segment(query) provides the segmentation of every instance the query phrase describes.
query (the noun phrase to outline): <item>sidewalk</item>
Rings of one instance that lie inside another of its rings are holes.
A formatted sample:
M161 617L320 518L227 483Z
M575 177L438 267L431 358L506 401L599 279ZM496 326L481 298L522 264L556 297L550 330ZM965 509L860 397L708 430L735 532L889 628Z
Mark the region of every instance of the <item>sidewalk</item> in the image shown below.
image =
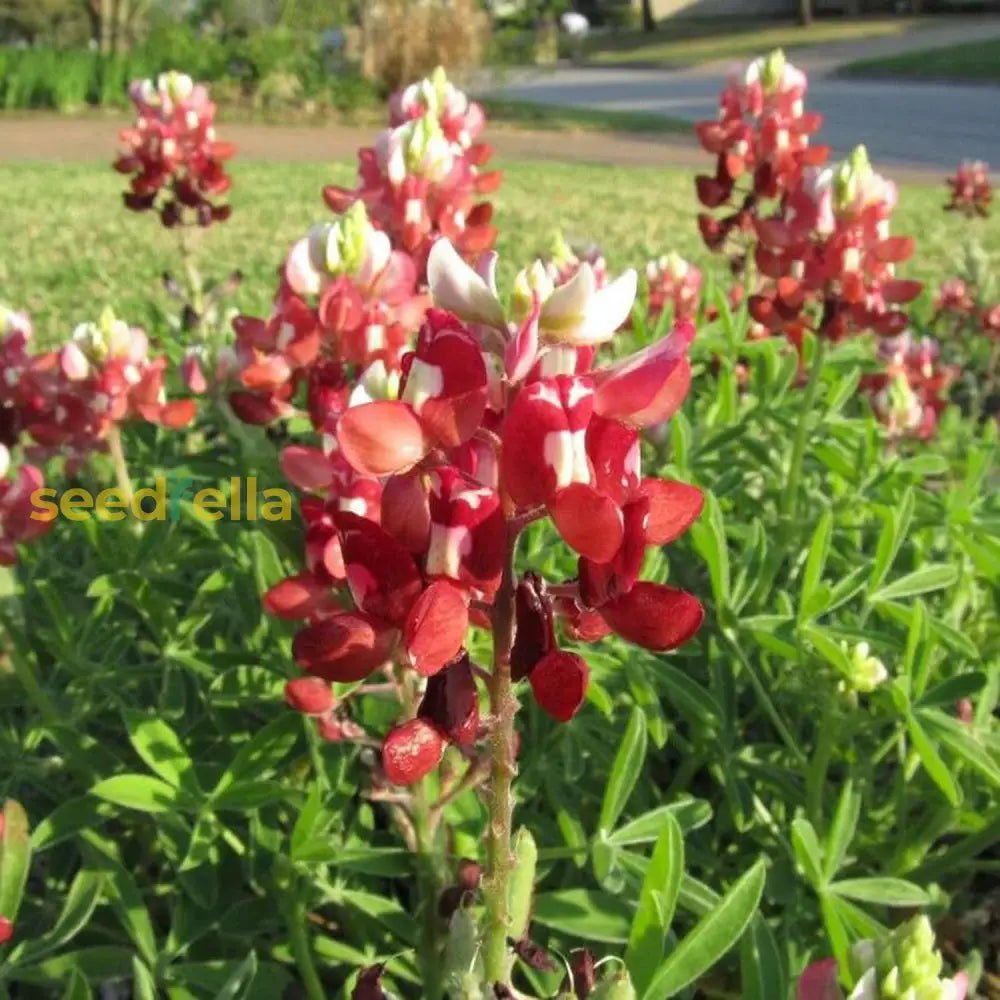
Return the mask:
M498 167L505 161L549 161L647 167L679 167L702 171L710 166L709 159L692 138L688 141L674 134L662 139L657 136L591 132L532 132L496 127L489 130L489 140L494 147ZM117 148L117 135L124 122L61 118L7 119L0 117L0 162L90 162L110 164ZM372 143L376 129L339 126L277 126L234 124L225 126L225 138L236 143L240 160L319 163L335 160L353 161L358 148ZM940 183L941 177L937 170L905 168L894 171L894 177L904 181Z

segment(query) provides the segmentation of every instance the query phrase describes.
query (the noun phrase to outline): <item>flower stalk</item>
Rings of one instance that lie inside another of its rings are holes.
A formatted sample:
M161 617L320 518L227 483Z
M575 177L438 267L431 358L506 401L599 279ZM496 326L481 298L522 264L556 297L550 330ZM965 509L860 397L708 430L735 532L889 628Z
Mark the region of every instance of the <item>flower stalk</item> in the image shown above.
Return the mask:
M119 425L113 424L108 433L107 438L110 453L113 461L117 484L123 500L126 505L130 507L134 493L125 455Z
M511 673L511 651L514 637L516 580L514 566L518 535L517 529L511 525L508 530L507 552L501 582L492 614L494 650L493 672L490 684L490 701L494 722L491 751L491 771L489 785L489 818L487 836L487 867L484 883L486 922L484 941L484 965L487 984L505 983L508 975L509 880L513 869L512 832L514 757L514 722L517 705L513 691Z
M781 514L790 521L794 521L797 514L799 487L805 450L813 411L822 381L822 374L826 350L826 341L821 336L817 338L808 381L804 391L800 416L793 444L787 482L781 505Z

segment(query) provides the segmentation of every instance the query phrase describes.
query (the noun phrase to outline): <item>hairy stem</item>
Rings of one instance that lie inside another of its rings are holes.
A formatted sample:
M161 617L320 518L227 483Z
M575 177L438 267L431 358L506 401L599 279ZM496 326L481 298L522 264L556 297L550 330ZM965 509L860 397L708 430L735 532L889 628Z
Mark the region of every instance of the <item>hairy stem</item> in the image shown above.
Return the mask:
M134 492L125 457L119 425L113 424L108 434L108 439L109 450L113 461L118 487L126 506L131 506Z
M493 672L490 681L491 712L495 720L492 733L491 768L488 799L489 819L487 834L487 867L483 884L486 904L486 920L484 940L484 967L487 984L506 983L508 975L507 948L509 908L508 887L513 866L511 835L513 805L512 783L515 770L514 755L514 719L516 708L512 687L510 658L515 626L515 579L514 564L518 533L517 526L509 525L507 553L500 587L494 605L492 619L494 654Z
M822 380L822 372L825 356L826 342L821 336L818 337L808 381L804 391L799 421L794 440L787 482L781 505L781 514L793 522L797 513L799 486L810 421Z
M307 935L308 916L304 902L296 889L292 889L293 895L286 903L286 919L289 935L289 942L307 997L311 1000L326 1000L326 993L317 971Z

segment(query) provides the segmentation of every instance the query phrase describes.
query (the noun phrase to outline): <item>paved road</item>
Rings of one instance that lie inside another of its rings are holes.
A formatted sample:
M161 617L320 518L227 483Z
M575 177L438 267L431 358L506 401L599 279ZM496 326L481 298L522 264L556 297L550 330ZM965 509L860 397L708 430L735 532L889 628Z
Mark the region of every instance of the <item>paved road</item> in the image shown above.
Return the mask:
M833 146L835 155L843 155L859 142L865 142L873 159L886 164L949 168L962 158L984 159L1000 168L1000 88L933 83L845 80L816 75L812 80L807 106L825 115L824 141ZM717 98L727 73L718 69L691 71L574 67L545 72L524 71L521 76L479 91L550 104L658 113L693 121L716 116Z

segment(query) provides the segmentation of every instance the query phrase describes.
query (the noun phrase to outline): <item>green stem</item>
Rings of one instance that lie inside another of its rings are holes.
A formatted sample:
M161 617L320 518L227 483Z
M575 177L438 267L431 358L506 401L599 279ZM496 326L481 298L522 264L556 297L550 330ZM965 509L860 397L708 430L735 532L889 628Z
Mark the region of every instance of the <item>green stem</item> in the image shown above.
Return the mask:
M509 883L514 864L511 843L512 814L513 810L512 786L514 771L514 720L516 704L513 694L510 658L515 620L515 576L514 567L518 528L512 524L508 530L507 556L492 615L494 658L490 687L491 712L494 718L489 789L489 819L487 833L487 867L483 883L486 907L486 919L484 939L484 968L487 985L506 984L509 976L508 948L509 910Z
M836 739L837 727L836 697L832 696L826 703L817 730L817 743L808 767L806 777L807 799L807 815L814 826L818 829L822 828L822 810L823 794L826 778Z
M130 507L134 493L132 484L128 469L123 447L120 430L118 424L113 424L108 434L108 441L109 449L113 462L119 491L126 506Z
M787 482L781 505L781 514L789 520L794 521L797 511L799 487L804 455L812 413L822 381L822 371L825 357L826 341L820 336L817 340L808 381L804 391L799 422L794 440Z
M195 240L190 237L191 230L183 225L179 231L179 241L180 253L184 268L190 305L200 320L204 310L204 283L196 262L197 258L197 249Z
M289 935L289 942L307 997L311 1000L326 1000L326 993L317 971L306 931L308 920L307 909L296 887L290 891L294 894L291 899L286 901L286 919Z

